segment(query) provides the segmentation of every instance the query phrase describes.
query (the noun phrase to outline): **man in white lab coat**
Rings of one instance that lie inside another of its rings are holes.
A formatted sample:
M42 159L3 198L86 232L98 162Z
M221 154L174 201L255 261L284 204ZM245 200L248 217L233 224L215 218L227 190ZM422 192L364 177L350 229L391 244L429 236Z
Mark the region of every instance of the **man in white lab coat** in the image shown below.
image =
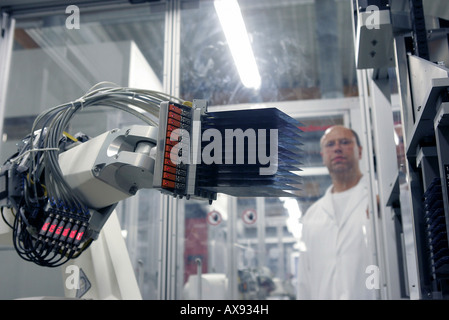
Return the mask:
M343 126L333 126L326 130L320 142L323 162L328 169L333 183L327 190L324 196L311 206L302 218L302 243L304 248L299 257L298 288L298 299L376 299L376 285L373 286L371 270L375 270L373 252L372 233L368 210L368 199L367 180L361 172L359 164L362 154L362 148L356 132Z

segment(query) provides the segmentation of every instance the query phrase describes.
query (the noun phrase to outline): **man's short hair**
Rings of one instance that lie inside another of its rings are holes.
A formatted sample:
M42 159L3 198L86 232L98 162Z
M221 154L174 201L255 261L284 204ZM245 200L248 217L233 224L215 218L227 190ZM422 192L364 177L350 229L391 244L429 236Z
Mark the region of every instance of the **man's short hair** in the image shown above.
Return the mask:
M346 128L350 130L354 136L356 141L357 146L360 147L361 147L361 144L360 139L356 131L350 128L346 127L344 128ZM332 128L332 126L328 128L327 128L324 133L320 140L320 145L322 141L323 140L325 135L330 128ZM343 127L345 126L341 126Z

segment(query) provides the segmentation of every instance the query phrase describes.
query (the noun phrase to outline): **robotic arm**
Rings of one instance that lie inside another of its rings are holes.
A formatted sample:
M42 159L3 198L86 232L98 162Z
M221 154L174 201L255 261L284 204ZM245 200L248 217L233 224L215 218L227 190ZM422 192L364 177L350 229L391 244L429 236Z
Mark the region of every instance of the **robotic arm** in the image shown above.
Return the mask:
M37 117L29 136L24 138L15 154L0 169L0 206L4 221L11 227L15 249L22 258L42 266L55 267L79 256L98 236L102 228L119 201L135 195L138 190L145 188L156 188L163 193L179 197L202 199L212 202L219 192L239 196L292 196L300 183L298 175L292 171L298 170L300 149L296 147L299 143L300 124L275 108L208 113L206 101L196 99L192 103L157 92L127 88L94 88L76 101L50 109ZM83 134L71 135L65 131L70 129L70 122L74 115L84 109L99 106L116 108L134 115L145 124L111 130L91 139ZM9 220L5 217L8 210L13 218Z

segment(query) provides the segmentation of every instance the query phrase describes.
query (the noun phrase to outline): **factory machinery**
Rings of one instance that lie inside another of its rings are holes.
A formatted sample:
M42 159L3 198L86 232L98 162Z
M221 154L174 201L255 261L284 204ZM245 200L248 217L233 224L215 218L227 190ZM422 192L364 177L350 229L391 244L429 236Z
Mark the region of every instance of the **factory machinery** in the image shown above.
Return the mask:
M136 194L138 190L153 188L165 194L178 198L214 201L219 192L235 196L292 197L300 186L301 136L300 123L275 108L211 112L205 100L187 101L158 92L100 84L78 99L47 110L36 118L28 136L23 138L16 152L0 168L0 205L4 223L10 226L14 246L19 256L28 261L47 267L57 267L74 259L89 273L89 265L80 263L88 250L97 242L110 249L108 254L112 260L119 261L121 250L117 242L119 231L103 239L102 234L115 219L113 213L117 203ZM356 64L366 137L365 141L372 197L371 208L380 210L373 215L376 234L377 259L381 272L381 298L444 299L449 298L449 248L448 244L449 212L449 43L449 7L446 0L352 0ZM73 128L71 121L78 112L97 107L114 108L134 115L141 124L123 128L114 128L96 137L89 137ZM395 105L399 109L406 160L403 167L398 168L393 116ZM100 278L106 269L97 267L96 277ZM116 274L127 274L118 265ZM97 250L88 260L100 257Z
M275 108L234 111L209 112L207 102L203 100L186 101L157 92L99 84L77 100L54 107L37 116L29 133L18 146L18 151L5 162L0 171L0 204L4 221L12 230L13 244L21 258L45 267L56 267L80 256L98 237L118 202L134 195L141 189L155 188L166 194L179 198L192 198L213 202L218 193L240 196L293 196L300 183L298 173L300 162L300 123ZM73 128L71 121L80 111L99 107L114 108L134 115L141 124L123 128L116 128L95 137L89 137Z
M449 189L449 116L449 48L448 44L449 8L445 0L353 0L352 5L354 18L356 65L361 78L361 96L365 99L368 121L367 130L372 139L379 190L380 205L382 209L391 208L392 216L384 215L379 221L378 228L388 229L389 222L396 236L397 247L391 244L395 242L384 235L383 244L384 255L379 258L387 273L384 283L391 286L394 280L403 291L395 296L391 290L384 295L391 297L409 297L413 299L447 299L449 295L449 249L448 245L449 209L448 193ZM399 106L406 162L403 168L396 168L394 133L385 129L397 124L392 117L395 105ZM397 102L392 101L394 96L398 97ZM396 257L397 265L393 266ZM394 256L388 254L395 251Z

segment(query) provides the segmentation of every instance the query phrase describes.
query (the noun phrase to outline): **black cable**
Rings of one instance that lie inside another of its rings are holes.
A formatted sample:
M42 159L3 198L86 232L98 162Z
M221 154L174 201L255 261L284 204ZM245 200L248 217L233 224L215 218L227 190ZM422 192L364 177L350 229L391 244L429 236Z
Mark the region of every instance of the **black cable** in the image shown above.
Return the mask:
M4 215L4 207L1 207L1 210L0 208L3 221L7 224L8 228L9 226L12 230L13 228L13 226L9 223Z
M54 267L62 265L71 259L76 258L89 248L94 239L87 237L83 227L87 230L90 219L90 213L82 201L82 197L73 190L64 178L59 162L59 154L64 151L67 145L65 140L70 127L70 123L77 113L90 108L101 107L113 108L130 114L147 124L154 126L158 126L159 106L162 101L170 100L185 103L181 99L159 92L114 86L102 87L98 84L90 89L85 95L72 102L62 104L45 111L37 116L34 121L29 135L23 139L23 145L14 158L10 159L11 163L17 165L22 164L21 173L15 172L17 178L22 179L22 197L18 203L13 203L15 215L13 223L8 223L1 207L2 218L13 231L13 245L19 256L24 260L33 262L39 266ZM63 231L70 230L70 236L63 239L61 235L48 231L45 224L49 218L53 218L50 228L65 226Z

